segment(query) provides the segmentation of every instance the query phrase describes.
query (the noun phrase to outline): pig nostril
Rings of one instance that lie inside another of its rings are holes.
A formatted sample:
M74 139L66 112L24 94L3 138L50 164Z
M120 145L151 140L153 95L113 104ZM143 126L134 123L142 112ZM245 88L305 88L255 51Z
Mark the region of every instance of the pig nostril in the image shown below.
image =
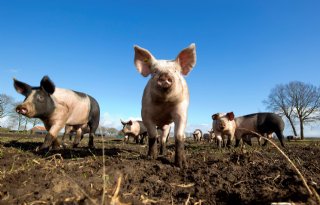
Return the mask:
M16 110L17 113L21 114L25 114L29 111L25 108L23 107L18 107Z

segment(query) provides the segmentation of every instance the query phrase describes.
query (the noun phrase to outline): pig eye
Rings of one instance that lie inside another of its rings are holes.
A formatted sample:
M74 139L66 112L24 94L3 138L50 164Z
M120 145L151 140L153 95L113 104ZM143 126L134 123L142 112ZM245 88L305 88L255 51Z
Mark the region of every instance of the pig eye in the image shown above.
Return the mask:
M41 102L45 101L44 100L44 97L41 95L37 95L37 99Z

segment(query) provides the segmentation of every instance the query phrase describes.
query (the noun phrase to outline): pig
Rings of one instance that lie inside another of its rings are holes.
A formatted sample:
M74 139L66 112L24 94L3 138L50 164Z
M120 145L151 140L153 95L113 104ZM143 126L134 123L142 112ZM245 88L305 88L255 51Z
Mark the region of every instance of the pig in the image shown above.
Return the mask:
M234 136L236 128L236 124L234 120L234 113L232 112L228 112L230 113L217 113L212 115L213 122L212 127L212 128L214 131L215 136L217 140L218 146L219 148L227 146L228 147L230 147L234 138ZM227 143L225 143L225 137L227 137Z
M89 143L88 146L93 148L93 137L95 132L98 127L100 118L100 110L98 102L94 98L87 94L67 89L57 88L48 76L44 76L40 83L40 87L33 87L23 82L14 79L14 87L17 92L25 96L24 102L16 107L16 112L30 118L40 118L48 131L43 144L40 146L39 151L45 151L51 148L56 149L60 147L60 144L57 138L59 131L66 126L73 126L77 128L77 135L73 143L73 147L77 147L80 141L81 133L81 127L88 124L90 131Z
M134 121L130 120L127 122L123 122L125 121L120 120L123 126L122 132L124 133L127 138L127 140L125 139L128 143L129 137L133 137L138 145L139 141L141 145L142 144L143 144L144 139L147 135L147 130L145 126L142 121Z
M238 146L240 141L242 137L249 134L250 136L255 135L249 131L253 131L261 135L265 135L272 136L272 132L276 134L280 142L282 147L284 147L283 139L284 139L283 133L284 127L284 123L281 117L278 115L274 113L269 113L265 112L267 113L256 113L243 116L235 118L236 126L237 126L236 137L236 146ZM265 141L263 145L266 145L267 141Z
M202 135L202 131L200 129L196 129L193 133L194 141L201 141L203 136Z
M158 154L157 147L157 127L161 128L163 132L160 138L160 154L165 154L165 139L168 133L169 124L173 122L175 126L174 134L175 140L175 165L181 168L186 166L186 159L184 147L185 135L185 131L187 120L187 113L189 102L189 93L187 84L182 75L186 76L196 64L196 53L195 44L191 44L190 46L182 50L178 55L175 60L158 60L147 50L138 46L134 46L135 55L134 58L134 63L137 69L143 77L151 76L144 90L142 100L142 110L141 108L142 119L148 131L149 140L148 151L148 156L152 159L156 159Z

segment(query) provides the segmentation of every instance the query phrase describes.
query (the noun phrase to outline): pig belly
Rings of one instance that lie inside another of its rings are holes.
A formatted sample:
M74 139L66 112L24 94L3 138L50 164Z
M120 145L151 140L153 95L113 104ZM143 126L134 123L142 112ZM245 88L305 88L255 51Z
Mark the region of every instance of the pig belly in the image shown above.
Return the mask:
M89 98L86 100L85 100L78 102L76 106L74 106L70 115L68 119L66 124L71 125L79 125L88 123L88 120L90 108L90 103Z

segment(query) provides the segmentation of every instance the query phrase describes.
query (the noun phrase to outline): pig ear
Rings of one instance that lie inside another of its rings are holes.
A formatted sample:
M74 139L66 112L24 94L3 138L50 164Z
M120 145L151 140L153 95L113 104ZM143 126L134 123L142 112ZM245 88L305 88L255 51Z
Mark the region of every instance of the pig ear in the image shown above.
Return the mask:
M130 126L134 123L132 121L131 119L128 123Z
M121 118L120 120L123 126L124 125L127 124L123 121L122 120Z
M217 114L213 114L212 117L213 120L217 120L218 116L220 115Z
M148 76L151 72L151 66L155 60L155 59L151 53L149 51L138 46L134 46L135 55L134 58L134 63L137 69L144 77Z
M193 43L188 47L182 50L177 57L176 60L177 63L180 64L181 68L181 72L183 75L187 75L195 65L196 63L196 53L195 44Z
M13 82L14 80L14 87L17 92L27 97L27 95L31 92L32 88L31 86L27 84L17 80L14 77Z
M54 84L48 76L44 76L41 81L40 83L40 87L46 91L46 92L50 94L50 95L54 93L55 89L55 85Z
M228 112L230 113L227 113L228 118L230 121L234 120L234 116L235 117L233 112Z

